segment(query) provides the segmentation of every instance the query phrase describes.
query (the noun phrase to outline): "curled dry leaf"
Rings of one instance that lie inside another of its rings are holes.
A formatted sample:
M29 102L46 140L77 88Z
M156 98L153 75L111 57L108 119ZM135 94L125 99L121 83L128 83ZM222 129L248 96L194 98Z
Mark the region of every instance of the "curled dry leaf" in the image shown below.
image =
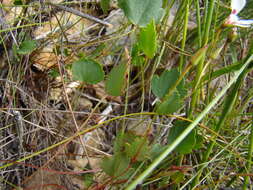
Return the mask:
M62 183L61 179L61 175L59 174L54 173L43 170L39 170L41 171L36 172L36 174L32 176L32 177L29 181L28 180L24 186L26 190L26 188L28 189L32 188L37 189L37 188L39 189L45 184L54 184L61 185ZM46 186L42 189L45 190L55 190L56 187L54 186Z
M144 116L140 119L138 119L129 121L128 126L127 124L128 128L126 128L130 131L131 131L135 134L141 136L146 134L148 135L153 133L154 127L153 129L152 119L148 116Z
M86 153L89 155L107 154L101 151L100 152L100 148L104 146L103 143L103 139L105 138L105 134L103 130L99 129L98 129L91 132L87 133L82 136L83 140L83 141L85 144L86 150L83 149L82 145L78 144L77 149L77 154L76 159L80 159L82 156L79 155L85 155Z
M48 40L49 42L42 48L33 55L32 60L36 67L43 69L50 68L56 65L59 58L56 54L55 51L58 42L63 34L64 32L65 40L72 42L78 42L83 41L89 39L88 34L86 37L86 28L93 23L85 19L81 19L77 16L67 12L59 12L49 20L47 24L44 24L40 27L34 30L32 34L36 40ZM69 58L64 61L66 65L74 60ZM61 26L60 28L59 23Z

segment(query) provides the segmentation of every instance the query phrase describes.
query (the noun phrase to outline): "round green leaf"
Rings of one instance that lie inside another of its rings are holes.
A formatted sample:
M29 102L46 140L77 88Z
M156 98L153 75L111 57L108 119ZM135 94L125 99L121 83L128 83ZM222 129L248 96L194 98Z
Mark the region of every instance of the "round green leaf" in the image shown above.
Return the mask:
M104 78L104 72L101 65L95 61L91 59L85 59L83 58L73 63L72 69L74 80L77 80L91 84L95 84L103 80Z
M160 19L161 19L161 15L163 14L162 4L162 0L118 0L119 5L122 10L123 10L125 14L131 22L142 27L144 27L153 19L157 21Z

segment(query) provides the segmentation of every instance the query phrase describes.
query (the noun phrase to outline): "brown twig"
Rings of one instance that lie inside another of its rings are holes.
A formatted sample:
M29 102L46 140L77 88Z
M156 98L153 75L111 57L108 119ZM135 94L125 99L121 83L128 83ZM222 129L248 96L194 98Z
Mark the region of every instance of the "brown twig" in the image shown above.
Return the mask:
M80 174L95 173L101 171L98 169L93 170L89 170L73 171L60 171L48 168L46 168L43 166L38 166L34 165L21 162L14 161L10 160L0 160L0 162L3 162L12 163L25 166L33 168L40 170L41 170L51 173L62 175L76 175Z
M76 132L79 132L80 130L78 125L74 114L73 111L68 95L66 91L66 85L65 85L63 73L61 60L57 60L57 63L60 75L62 82L63 88L63 92L65 96L69 109L73 119L74 125L76 129ZM83 147L83 149L85 150L86 154L87 152L84 141L83 140L81 135L79 135L80 142ZM87 156L88 161L89 163L89 159Z
M79 11L75 9L60 5L49 2L47 3L50 5L56 7L60 9L71 13L81 17L95 22L106 26L111 27L109 28L113 27L113 25L107 22L95 17L85 13Z

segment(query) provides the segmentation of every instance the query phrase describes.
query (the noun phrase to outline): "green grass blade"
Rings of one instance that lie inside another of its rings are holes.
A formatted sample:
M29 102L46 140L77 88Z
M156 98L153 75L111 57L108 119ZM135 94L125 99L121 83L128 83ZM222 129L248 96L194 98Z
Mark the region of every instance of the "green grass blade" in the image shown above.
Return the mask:
M247 69L245 69L240 75L237 80L231 92L227 97L225 101L223 110L218 123L214 130L215 130L215 132L219 133L220 130L224 125L227 118L234 106L237 98L239 89L242 83L244 78L247 73ZM207 149L206 152L205 152L202 160L201 163L203 163L207 162L210 155L216 142L216 137L214 137L214 140L209 144ZM205 167L205 165L203 165L199 170L197 177L194 180L192 184L193 189L199 182L199 178L201 177L203 170Z
M245 64L241 67L241 69L236 72L234 76L229 82L221 91L200 114L185 130L166 150L150 165L148 166L146 170L137 177L126 189L127 190L134 190L137 185L142 183L145 178L150 175L153 170L173 151L176 147L198 124L206 115L216 104L225 94L230 87L236 82L238 78L243 72L245 68L249 65L253 58L252 54L247 60Z
M202 74L204 66L205 56L204 56L201 61L199 65L197 66L197 70L196 77L194 81L194 87L196 90L193 94L191 102L189 114L191 115L193 112L197 103L200 92L200 90L202 89L198 88L200 84L202 76ZM211 25L212 20L213 16L215 1L216 0L211 0L209 4L207 3L209 6L207 10L205 23L205 27L203 37L202 44L203 42L202 47L203 47L207 45L209 40L209 36Z
M190 5L189 0L184 1L186 2L186 7L184 15L185 14L184 22L183 33L183 38L181 44L181 49L184 50L185 50L186 41L187 37L187 31L189 16L189 9ZM180 58L180 62L179 71L182 71L183 65L185 61L185 56L182 54Z
M249 171L247 172L251 171L251 165L253 164L251 164L253 149L253 125L251 125L251 132L249 138L249 145L248 154L247 161L248 159L246 166L246 171ZM250 185L250 178L251 177L247 176L244 178L244 182L243 189L244 190L248 189L248 185ZM252 187L249 188L252 189Z

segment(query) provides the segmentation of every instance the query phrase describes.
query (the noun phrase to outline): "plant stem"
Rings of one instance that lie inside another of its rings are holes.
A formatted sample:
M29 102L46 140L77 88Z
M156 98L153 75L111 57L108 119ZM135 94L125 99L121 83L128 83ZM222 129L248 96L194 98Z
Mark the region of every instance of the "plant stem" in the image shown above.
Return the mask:
M189 112L190 116L191 116L196 106L197 102L201 89L199 88L201 80L204 64L205 60L205 56L204 55L202 59L200 62L197 67L197 71L196 76L194 83L194 92L192 98ZM211 25L213 14L214 7L215 3L215 0L211 0L210 3L210 7L209 5L206 17L204 34L202 43L203 41L202 47L203 47L208 44L209 36Z
M235 72L234 76L229 82L213 100L206 107L199 115L183 132L171 145L166 148L166 150L149 165L144 172L143 172L128 186L127 186L126 190L131 190L135 189L138 184L142 184L143 180L150 175L153 170L177 147L184 139L198 124L209 112L223 96L232 85L236 82L238 78L243 72L248 65L249 65L253 58L252 54L247 60L243 66L237 71Z
M201 48L202 42L202 37L201 39L202 35L201 28L201 24L200 11L199 0L195 0L196 12L197 19L198 33L198 42L199 48Z
M215 132L219 133L220 130L224 125L227 118L234 106L237 98L239 89L243 81L244 77L247 73L247 69L245 69L240 75L233 88L231 92L227 97L225 101L223 110L218 123L215 129L214 128ZM201 162L202 163L203 163L207 162L210 155L216 142L217 135L216 137L213 137L213 140L209 145L205 153ZM206 165L203 165L199 170L198 174L193 181L192 186L192 188L196 188L194 187L197 186L199 182L199 180Z
M186 2L186 8L185 13L184 24L183 33L183 37L181 45L181 49L184 50L185 50L185 46L187 35L188 20L189 16L189 0L184 1ZM182 70L185 59L185 56L182 54L180 57L179 71L181 72Z
M247 173L249 173L251 169L252 156L253 148L253 125L251 125L251 132L249 138L249 147L247 160L248 160L246 165L246 169ZM244 180L243 189L243 190L252 189L252 187L249 188L248 186L250 185L250 178L249 176L245 176Z

